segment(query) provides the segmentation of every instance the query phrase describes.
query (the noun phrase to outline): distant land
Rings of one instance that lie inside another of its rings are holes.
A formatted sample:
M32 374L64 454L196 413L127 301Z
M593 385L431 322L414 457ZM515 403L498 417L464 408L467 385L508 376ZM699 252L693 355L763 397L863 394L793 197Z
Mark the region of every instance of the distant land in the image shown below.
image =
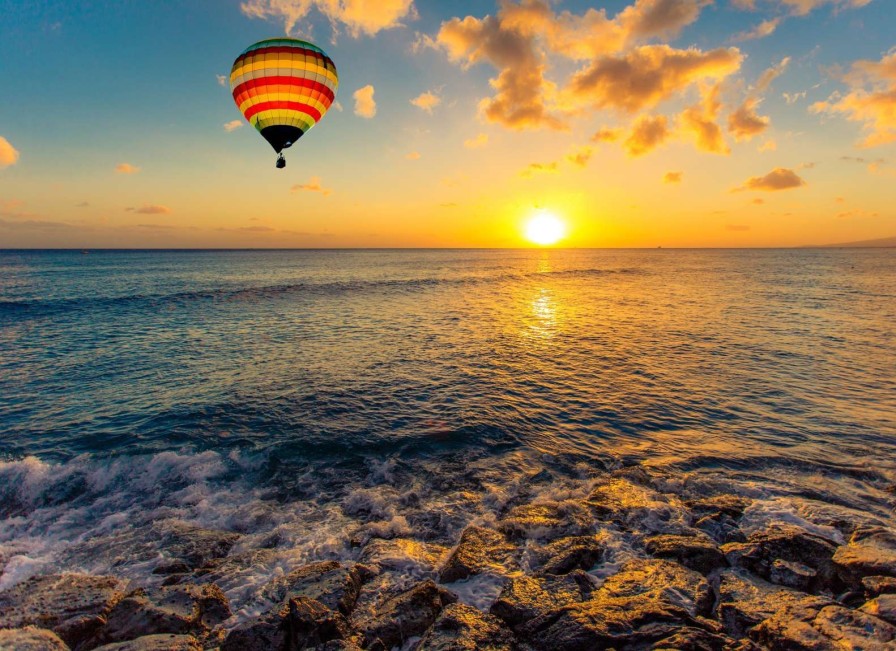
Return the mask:
M896 247L896 236L884 238L850 242L811 246L806 248L892 248Z

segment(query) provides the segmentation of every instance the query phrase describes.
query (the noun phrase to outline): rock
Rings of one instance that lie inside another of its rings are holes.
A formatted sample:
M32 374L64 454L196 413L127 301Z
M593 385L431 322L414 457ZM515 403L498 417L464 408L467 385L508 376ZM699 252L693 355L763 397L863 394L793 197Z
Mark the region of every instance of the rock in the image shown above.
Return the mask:
M721 513L710 515L698 519L692 527L705 533L720 545L728 543L739 542L746 542L746 537L739 527L736 520L727 514Z
M639 529L657 533L672 533L684 528L689 516L676 498L670 498L655 491L623 478L616 477L596 486L585 502L595 513L598 518L612 521L617 524L633 529Z
M738 495L728 494L723 494L694 500L686 501L685 504L695 516L695 521L703 517L722 514L738 520L743 514L747 507L752 503L752 499Z
M360 557L360 562L385 570L407 570L409 566L425 572L435 572L444 559L448 552L448 548L437 544L421 542L406 538L385 539L377 538L369 541L365 546Z
M203 647L196 639L188 635L157 634L141 637L133 640L96 647L95 651L202 651Z
M515 507L498 523L498 529L509 537L518 539L527 538L546 540L553 540L559 537L586 534L592 527L592 518L586 508L579 503L571 501L563 502L544 502L528 504Z
M896 577L876 576L868 576L861 579L862 585L868 598L873 598L883 594L889 594L896 593Z
M805 592L809 592L813 586L817 584L818 576L817 572L813 569L801 563L775 559L770 569L769 580L773 583L797 589Z
M860 585L863 578L869 576L883 576L896 577L896 533L889 530L876 528L872 529L862 528L855 532L847 545L839 547L833 557L833 561L840 576L848 585L855 586Z
M811 596L789 589L777 586L754 577L749 577L737 570L723 570L719 576L719 592L717 614L719 620L728 634L735 638L741 638L762 621L774 615L780 607L795 604L809 605L820 608L833 602L823 598Z
M516 560L517 548L507 541L503 534L492 529L470 525L464 531L458 545L450 555L440 573L440 582L449 583L463 579L473 575L488 572L502 573L519 568Z
M533 554L533 559L540 574L552 574L556 575L565 574L577 569L589 570L602 559L606 543L606 536L601 534L561 538L538 549Z
M24 628L6 629L0 630L0 651L69 651L69 647L53 632L49 630L29 626Z
M107 624L96 633L95 643L106 643L132 640L140 637L161 634L195 635L200 638L206 637L210 630L230 617L231 613L227 598L217 586L185 584L158 588L149 591L141 589L127 595L113 607L107 618Z
M875 598L864 604L860 609L861 611L882 619L892 624L896 625L896 594L886 594Z
M482 613L478 609L462 604L451 604L445 608L416 648L419 651L476 651L480 649L490 651L512 651L514 638L509 629L496 617Z
M491 614L498 616L515 631L527 623L540 617L544 618L566 606L588 600L594 590L594 585L588 575L580 570L561 576L553 576L537 577L523 576L515 578L505 585L490 609Z
M125 583L115 577L77 574L64 574L34 577L0 593L0 628L18 628L29 625L52 630L70 646L75 647L92 636L105 622L105 617L116 603L122 598Z
M330 641L348 637L350 630L344 616L319 602L302 596L287 599L277 608L262 616L241 624L229 632L221 647L221 651L292 651L322 645Z
M535 647L559 651L601 648L635 648L667 638L686 625L698 627L704 615L708 614L712 606L713 594L708 582L698 573L671 562L658 560L631 560L617 574L610 576L588 601L565 606L556 612L537 618L523 627L529 640Z
M645 547L648 553L654 557L674 560L688 568L699 572L705 575L717 568L727 566L725 556L714 542L707 536L658 535L645 540Z
M820 605L805 601L779 607L772 616L762 622L751 631L751 637L773 650L836 651L842 649L859 649L870 651L893 649L896 644L896 627L874 616L836 604Z
M175 564L179 562L191 569L204 568L209 567L213 561L227 556L233 546L240 538L239 534L224 531L207 529L192 526L177 522L168 522L156 526L161 529L163 547L171 557L160 566L181 567Z
M157 566L152 570L152 574L157 575L164 575L185 574L190 572L192 568L182 561L172 561L170 562L163 563Z
M353 609L363 583L370 575L364 566L357 564L344 564L334 561L324 561L302 566L292 571L286 576L275 579L267 584L261 591L263 597L275 602L279 602L299 596L318 601L327 607L340 612L347 617Z
M649 648L652 651L727 651L736 647L735 641L728 637L723 635L709 632L700 628L684 627L675 632L670 636L652 644Z
M401 645L410 638L424 633L435 621L444 607L457 601L457 597L452 593L438 586L430 579L417 584L410 589L386 600L377 611L377 615L362 626L365 643L364 647L368 647L376 643L387 649Z
M767 580L772 580L772 567L776 559L805 565L816 571L817 575L811 586L813 591L823 587L832 587L836 574L832 559L837 548L835 544L826 539L795 526L780 524L751 534L745 543L731 543L723 546L722 549L731 565L742 567ZM775 576L785 576L787 573L779 573Z

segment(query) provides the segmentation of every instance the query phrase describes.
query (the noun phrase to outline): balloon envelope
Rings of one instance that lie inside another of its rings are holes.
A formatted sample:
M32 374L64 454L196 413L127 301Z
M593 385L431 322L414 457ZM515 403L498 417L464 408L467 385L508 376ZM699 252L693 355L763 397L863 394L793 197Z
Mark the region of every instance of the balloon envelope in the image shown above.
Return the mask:
M253 125L278 153L293 144L323 117L333 102L338 85L338 75L333 61L317 46L302 40L286 38L277 38L258 42L243 51L236 59L231 70L230 83L235 102L246 119Z

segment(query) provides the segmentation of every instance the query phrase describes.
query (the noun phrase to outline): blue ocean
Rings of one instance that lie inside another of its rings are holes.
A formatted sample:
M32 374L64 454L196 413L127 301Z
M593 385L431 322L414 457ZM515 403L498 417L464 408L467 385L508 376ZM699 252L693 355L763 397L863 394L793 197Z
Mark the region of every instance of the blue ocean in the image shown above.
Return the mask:
M521 495L558 499L585 494L597 477L632 465L660 473L670 494L699 494L719 487L753 497L744 528L783 519L837 538L836 520L855 518L896 525L896 253L885 249L655 250L0 251L0 590L31 576L64 570L117 574L147 581L165 552L165 526L196 526L241 534L233 553L254 554L257 561L216 577L236 609L251 612L253 591L273 575L310 560L358 558L359 540L380 537L449 544L468 523L490 521ZM464 598L475 604L494 587L473 584ZM627 540L620 535L617 553L624 560Z

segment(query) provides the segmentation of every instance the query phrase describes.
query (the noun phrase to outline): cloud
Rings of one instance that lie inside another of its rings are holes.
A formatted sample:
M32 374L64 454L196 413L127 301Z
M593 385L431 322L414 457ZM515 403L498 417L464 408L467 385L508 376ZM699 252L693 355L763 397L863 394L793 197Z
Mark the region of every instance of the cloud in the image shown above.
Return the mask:
M427 91L412 99L411 98L410 103L418 108L425 111L430 114L432 114L434 108L441 103L441 98L437 95L429 91Z
M334 109L339 112L343 112L345 110L344 109L341 103L337 100L332 103L331 108Z
M591 138L591 142L613 142L617 141L622 137L624 133L622 129L615 128L601 127L598 131L593 134Z
M631 132L623 144L629 155L635 157L644 155L664 143L671 133L665 116L640 116L635 122Z
M765 199L759 198L754 198L751 203L755 205L762 205L766 204Z
M120 163L116 165L115 170L117 173L124 174L135 174L139 172L141 168L133 165L129 163Z
M11 230L49 230L66 229L75 228L71 224L60 222L33 219L12 221L0 219L0 228Z
M781 4L789 8L793 15L802 16L806 15L815 9L824 5L832 5L838 10L848 8L859 8L867 5L873 0L778 0Z
M791 57L785 57L777 64L772 66L763 72L756 84L756 93L764 93L770 86L773 81L785 72L791 60Z
M735 35L732 40L738 42L753 40L767 37L774 33L781 21L781 18L773 18L768 20L763 21L752 29Z
M732 232L743 232L750 231L751 227L749 225L735 224L727 224L725 227L726 230Z
M323 188L321 184L321 180L319 176L314 176L305 184L296 184L291 187L291 192L295 193L300 192L313 192L320 193L324 196L329 196L332 192L332 190L327 188Z
M882 168L888 165L888 160L884 158L879 158L871 160L861 157L841 156L841 160L859 163L867 166L868 171L875 173L881 171Z
M866 147L873 147L896 141L896 52L892 52L882 58L879 62L863 60L854 63L849 73L843 79L851 87L851 91L845 95L836 94L821 102L817 102L810 107L811 112L820 113L843 114L847 120L862 123L866 136L860 145Z
M127 212L131 212L139 214L146 214L150 215L157 214L169 214L172 212L171 208L163 205L151 204L145 204L139 208L129 207L125 209Z
M528 167L519 174L524 177L530 177L539 173L556 173L558 170L558 162L552 162L550 163L533 163L527 166Z
M567 161L576 166L582 168L586 167L592 156L593 152L591 147L584 146L578 148L566 156Z
M249 17L267 19L282 20L286 34L293 34L297 24L304 19L313 8L327 17L335 31L337 24L344 24L351 36L358 37L361 33L371 36L383 30L401 26L404 18L414 19L417 15L412 0L246 0L240 4L243 13Z
M801 91L803 92L791 93L784 92L782 95L788 105L792 105L801 99L805 99L807 95L807 91Z
M223 87L227 87L228 78L226 75L216 74L216 79L219 85Z
M0 169L13 165L18 161L20 154L5 137L0 136Z
M670 172L665 173L663 178L663 182L667 184L677 184L681 182L683 177L683 172Z
M420 152L414 151L405 155L405 158L409 160L417 160L421 158Z
M771 139L767 140L760 145L758 149L759 152L776 151L777 149L777 144L775 140Z
M728 131L733 134L736 140L741 141L748 140L763 132L768 128L770 121L768 117L757 115L756 108L759 102L755 99L746 99L744 103L728 116Z
M244 125L244 121L237 119L224 123L223 127L226 132L231 132L243 126Z
M764 176L760 177L752 177L746 181L744 185L734 190L738 191L743 190L768 191L779 191L797 188L806 185L806 182L791 169L783 168L776 168Z
M489 138L487 134L483 133L479 133L475 138L468 139L464 141L464 147L471 149L481 148L488 144Z
M722 131L716 121L719 112L721 108L721 103L718 98L721 88L718 84L710 88L704 88L702 102L698 104L685 109L679 117L680 129L684 133L693 135L698 149L705 152L724 154L730 153L730 149L724 140Z
M374 87L368 84L354 92L353 96L355 103L354 113L359 116L368 119L373 118L376 114L377 109L374 97Z
M90 205L86 200L75 205L75 207L81 208L85 208L90 206Z

